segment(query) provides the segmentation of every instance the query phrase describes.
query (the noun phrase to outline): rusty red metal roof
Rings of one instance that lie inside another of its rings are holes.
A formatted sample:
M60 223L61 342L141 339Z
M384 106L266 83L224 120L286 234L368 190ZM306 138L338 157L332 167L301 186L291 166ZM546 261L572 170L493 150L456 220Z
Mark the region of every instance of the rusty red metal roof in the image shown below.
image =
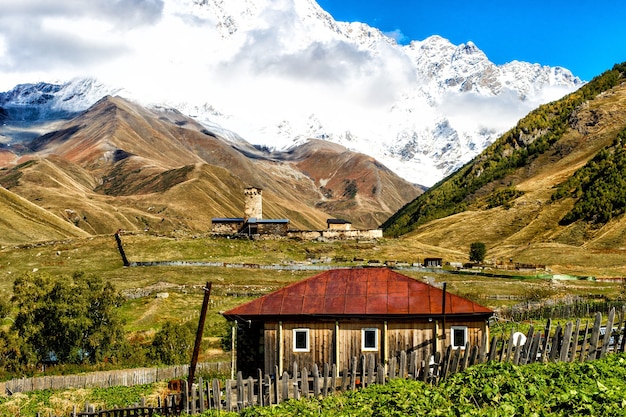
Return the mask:
M438 316L442 315L443 290L386 268L359 268L330 270L293 284L242 305L223 313L225 317L232 319L241 318L248 319L275 316L383 316L387 315ZM445 315L491 315L493 311L462 297L446 292Z

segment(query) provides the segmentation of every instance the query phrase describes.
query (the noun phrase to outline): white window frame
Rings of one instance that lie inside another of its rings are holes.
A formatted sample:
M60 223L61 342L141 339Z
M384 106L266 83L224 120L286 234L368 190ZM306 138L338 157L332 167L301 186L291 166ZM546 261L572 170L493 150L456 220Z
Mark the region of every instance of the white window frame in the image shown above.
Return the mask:
M361 345L362 351L378 351L379 349L379 329L377 328L362 328L361 331L361 339L362 343ZM373 347L366 347L365 343L366 341L366 333L369 332L374 332L374 342L375 346Z
M297 329L293 329L293 351L296 352L310 352L310 329L308 328L295 328ZM306 347L302 348L298 348L297 345L297 334L299 333L304 333L306 336Z
M465 349L466 344L468 341L468 326L451 326L450 330L451 338L451 344L454 349L458 348ZM462 344L457 342L455 335L455 331L459 331L457 330L462 330L463 332L463 337L464 339Z

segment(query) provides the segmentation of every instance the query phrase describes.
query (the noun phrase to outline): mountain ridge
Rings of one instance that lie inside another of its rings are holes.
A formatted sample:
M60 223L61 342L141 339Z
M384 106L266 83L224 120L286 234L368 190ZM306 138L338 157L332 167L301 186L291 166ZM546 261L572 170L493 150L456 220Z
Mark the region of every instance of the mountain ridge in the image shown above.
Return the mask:
M357 228L375 228L406 201L421 192L419 188L403 180L372 158L323 141L312 141L287 153L257 148L242 141L235 144L178 112L168 109L147 109L120 97L106 96L91 107L63 124L58 130L41 136L21 147L6 147L3 153L12 154L0 168L0 184L8 191L24 198L89 234L113 233L118 229L166 232L206 233L211 230L211 217L240 217L243 209L243 188L252 185L264 188L264 214L270 218L288 218L292 227L307 230L324 228L329 216L350 219Z
M430 186L471 159L536 105L560 97L584 84L566 69L515 61L495 66L473 42L455 45L443 38L434 36L402 46L373 27L357 22L337 22L314 1L279 3L260 0L227 3L211 0L177 2L165 0L162 22L194 22L194 30L171 33L180 44L198 45L203 53L194 60L187 56L170 55L167 66L155 61L150 70L160 81L158 87L139 74L130 74L115 84L104 80L78 78L59 85L38 84L17 86L14 90L0 94L0 108L23 127L29 117L39 114L37 129L29 138L48 131L41 117L72 117L106 95L121 95L145 105L175 108L194 118L208 129L236 142L242 138L247 142L282 152L309 139L326 139L375 158L404 178L414 183ZM16 133L5 119L6 126L0 126L0 142L9 143ZM175 78L158 71L172 66L178 70ZM170 82L178 76L184 84ZM148 63L156 57L145 57Z

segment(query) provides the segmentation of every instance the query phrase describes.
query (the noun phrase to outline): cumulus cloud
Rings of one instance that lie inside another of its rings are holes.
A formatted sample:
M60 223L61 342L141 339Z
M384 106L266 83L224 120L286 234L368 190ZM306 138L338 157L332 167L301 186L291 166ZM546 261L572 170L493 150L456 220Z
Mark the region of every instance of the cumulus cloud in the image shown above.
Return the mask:
M130 49L124 39L124 33L132 29L153 25L160 20L163 9L163 0L64 0L51 2L44 0L0 0L0 42L3 46L0 50L0 71L7 72L8 79L14 78L17 74L46 74L55 78L74 75L84 75L91 72L90 68L128 53Z
M536 106L532 103L520 101L516 92L506 90L495 97L481 96L472 92L464 93L449 93L444 96L439 107L442 113L446 114L448 119L455 129L468 132L476 132L488 128L503 131L509 128Z
M384 35L389 37L395 40L398 44L403 44L407 43L410 39L399 29L394 29L396 30L384 32Z
M37 0L22 0L18 1L8 0L0 0L0 16L14 20L18 19L27 22L31 22L53 17L85 18L93 18L112 22L118 27L135 27L139 25L152 24L159 20L164 7L163 0L92 0L88 1L78 0L59 0L55 1Z

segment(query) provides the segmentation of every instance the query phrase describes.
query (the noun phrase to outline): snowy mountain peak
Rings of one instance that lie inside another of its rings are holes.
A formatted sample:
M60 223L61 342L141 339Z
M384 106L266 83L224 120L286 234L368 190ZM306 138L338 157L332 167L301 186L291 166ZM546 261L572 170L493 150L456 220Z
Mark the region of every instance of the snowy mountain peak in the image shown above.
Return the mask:
M41 106L46 112L83 110L105 94L119 94L140 103L174 107L232 138L277 149L288 148L309 138L322 138L373 156L410 181L429 186L479 153L501 133L539 104L556 99L582 85L581 81L566 69L519 62L496 65L471 41L457 46L438 35L402 46L377 29L359 22L337 22L313 0L163 0L158 23L144 30L140 28L127 32L123 39L125 53L108 62L99 73L98 80L78 78L70 82L51 85L18 86L12 92L0 94L0 107L10 111L27 106Z

